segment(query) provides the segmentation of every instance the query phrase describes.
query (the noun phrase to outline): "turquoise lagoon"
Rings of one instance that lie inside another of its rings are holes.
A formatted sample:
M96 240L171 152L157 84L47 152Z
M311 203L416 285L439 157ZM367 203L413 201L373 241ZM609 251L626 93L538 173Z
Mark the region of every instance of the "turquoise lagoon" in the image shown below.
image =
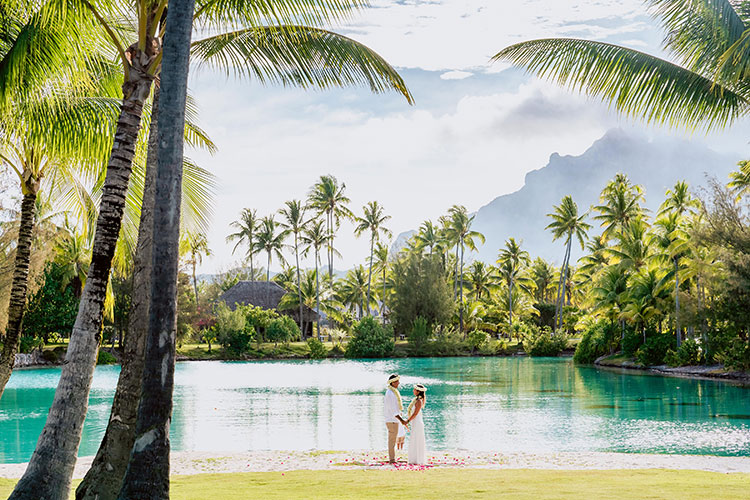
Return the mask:
M332 360L320 361L178 362L171 436L173 449L223 452L261 450L383 449L386 441L381 406L387 373L398 372L402 377L402 393L407 404L413 383L421 382L428 386L425 420L429 450L457 449L512 452L605 451L652 453L711 454L729 456L750 455L750 389L722 382L627 374L574 365L569 358L428 358L366 361ZM48 412L60 372L59 368L16 370L0 402L0 464L28 461ZM97 367L79 455L94 455L104 432L120 367Z

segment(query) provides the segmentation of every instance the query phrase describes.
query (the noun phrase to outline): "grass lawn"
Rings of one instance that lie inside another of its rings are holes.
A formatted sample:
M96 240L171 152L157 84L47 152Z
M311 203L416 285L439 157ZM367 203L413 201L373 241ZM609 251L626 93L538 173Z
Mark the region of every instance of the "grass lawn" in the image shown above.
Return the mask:
M372 471L304 471L197 475L172 477L172 500L202 500L208 498L242 498L326 500L333 499L371 499L396 498L442 499L581 499L594 498L598 500L649 499L712 500L747 499L750 474L726 474L696 471L638 470L596 471L508 470L433 470L419 472L382 470ZM15 481L0 478L0 497L8 496Z

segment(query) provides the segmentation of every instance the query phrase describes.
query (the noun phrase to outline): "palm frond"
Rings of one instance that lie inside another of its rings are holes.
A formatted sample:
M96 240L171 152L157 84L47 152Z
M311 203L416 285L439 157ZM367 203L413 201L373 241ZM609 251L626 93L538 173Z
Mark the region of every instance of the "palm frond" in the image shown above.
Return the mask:
M305 88L315 87L324 89L352 85L364 85L377 93L394 90L404 95L409 103L413 103L413 98L400 75L379 55L364 45L344 36L326 30L305 26L292 25L283 27L265 26L247 28L206 38L193 43L192 56L201 65L223 70L229 74L251 78L265 84L280 84Z
M665 123L674 127L679 126L694 128L702 124L708 129L719 127L732 122L747 112L748 104L745 98L732 90L696 73L675 64L642 52L606 43L576 39L540 39L521 43L508 47L494 56L493 60L504 60L525 68L528 72L611 103L620 112L650 122Z

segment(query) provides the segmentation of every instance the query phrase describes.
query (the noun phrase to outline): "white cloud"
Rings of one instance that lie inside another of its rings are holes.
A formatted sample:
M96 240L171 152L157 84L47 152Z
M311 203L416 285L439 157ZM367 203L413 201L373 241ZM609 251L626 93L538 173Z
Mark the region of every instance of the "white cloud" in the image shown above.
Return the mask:
M444 80L461 80L473 76L473 72L461 71L457 71L450 71L440 74L440 78Z

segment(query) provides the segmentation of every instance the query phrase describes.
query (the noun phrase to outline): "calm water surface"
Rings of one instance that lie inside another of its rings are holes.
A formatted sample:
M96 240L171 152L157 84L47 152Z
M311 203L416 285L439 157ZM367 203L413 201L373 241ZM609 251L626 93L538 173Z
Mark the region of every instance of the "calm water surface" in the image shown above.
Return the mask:
M405 406L413 383L421 382L429 387L425 418L429 450L452 449L520 451L605 451L734 455L750 455L750 389L719 382L616 373L575 366L567 359L444 358L362 361L258 362L185 362L177 364L174 415L171 432L174 449L224 452L270 449L382 449L386 442L382 408L385 381L389 372L400 372ZM60 369L16 370L0 402L0 463L28 461L52 400ZM97 367L79 455L94 455L103 436L120 367Z

